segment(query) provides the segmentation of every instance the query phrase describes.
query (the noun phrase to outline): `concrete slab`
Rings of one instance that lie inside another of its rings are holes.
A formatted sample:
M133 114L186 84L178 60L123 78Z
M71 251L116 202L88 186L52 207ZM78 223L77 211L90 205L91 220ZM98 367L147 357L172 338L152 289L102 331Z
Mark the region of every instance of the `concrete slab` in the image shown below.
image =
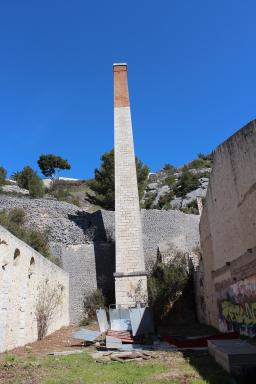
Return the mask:
M215 358L216 362L220 364L226 371L230 373L234 372L241 367L245 367L256 366L256 347L250 344L246 341L238 339L232 340L208 340L208 349L210 354Z

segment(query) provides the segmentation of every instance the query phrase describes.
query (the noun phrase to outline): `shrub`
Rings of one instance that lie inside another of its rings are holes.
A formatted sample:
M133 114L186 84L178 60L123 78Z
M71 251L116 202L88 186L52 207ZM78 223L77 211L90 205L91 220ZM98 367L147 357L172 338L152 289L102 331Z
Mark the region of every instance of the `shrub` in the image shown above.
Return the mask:
M176 177L173 175L166 177L163 182L163 185L173 186L174 185L176 181Z
M144 200L143 208L147 209L151 209L154 201L157 195L157 192L147 192L147 193Z
M187 214L199 214L198 206L197 202L198 201L194 199L194 201L193 199L190 203L189 202L185 208L180 208L181 211Z
M187 260L186 255L178 252L172 260L165 264L158 261L153 267L148 278L148 285L149 303L153 311L156 322L159 323L163 319L173 306L174 302L178 299L189 280L190 273Z
M54 197L59 201L64 201L75 205L79 207L80 206L80 202L78 198L72 195L68 190L60 188L54 184L56 183L54 181L53 188L49 190L49 194Z
M1 165L0 167L0 186L6 183L5 182L5 181L7 173L5 169L5 167L4 169Z
M29 193L32 198L36 198L43 197L44 193L44 189L42 181L37 175L35 172L31 177L29 181Z
M86 295L83 301L84 316L85 320L92 320L96 318L96 309L100 308L105 306L105 299L104 297L101 289L95 289L88 295Z
M13 208L9 213L9 218L10 222L14 223L18 225L23 225L25 221L25 217L26 215L24 209L20 208Z
M22 171L18 172L15 172L13 175L14 180L16 180L17 184L20 188L29 189L29 184L30 180L34 173L33 169L29 166L25 166Z
M0 224L8 230L15 236L22 240L44 256L50 259L51 257L48 241L47 233L28 229L23 226L23 222L25 221L25 212L21 209L13 209L8 213L4 210L0 212Z
M198 176L193 174L187 170L184 170L182 174L175 187L174 186L174 191L177 197L185 197L187 193L188 193L198 188L200 184Z
M200 153L198 154L197 159L194 160L189 163L182 168L183 171L190 169L210 168L211 168L213 164L213 152L207 155L202 153Z
M163 170L168 172L170 174L174 173L176 170L176 169L172 164L168 163L166 163L163 168Z
M27 166L22 169L24 170L19 172L15 172L12 177L15 181L16 179L17 185L21 188L23 188L29 190L30 196L34 198L41 197L44 195L44 189L42 181L37 174L31 167Z
M42 340L46 335L50 324L53 319L56 312L62 301L62 287L59 283L56 287L50 287L47 280L39 286L36 305L36 309L35 313L36 315L38 336L38 340Z
M155 207L157 209L170 209L171 206L170 203L173 199L174 198L174 194L173 191L171 191L164 195L162 195L160 196L157 203Z
M25 241L34 249L38 252L45 256L45 257L50 259L50 251L49 247L47 234L45 232L43 233L33 230L28 230L26 236Z

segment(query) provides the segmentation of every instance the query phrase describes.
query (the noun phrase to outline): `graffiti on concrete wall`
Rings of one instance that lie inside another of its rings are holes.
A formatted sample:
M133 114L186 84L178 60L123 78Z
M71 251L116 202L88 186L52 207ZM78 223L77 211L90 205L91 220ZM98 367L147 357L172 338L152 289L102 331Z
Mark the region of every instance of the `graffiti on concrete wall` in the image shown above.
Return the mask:
M244 335L252 337L256 335L256 275L240 281L229 286L229 287L224 294L224 291L219 299L219 317L220 329L223 331L236 331Z

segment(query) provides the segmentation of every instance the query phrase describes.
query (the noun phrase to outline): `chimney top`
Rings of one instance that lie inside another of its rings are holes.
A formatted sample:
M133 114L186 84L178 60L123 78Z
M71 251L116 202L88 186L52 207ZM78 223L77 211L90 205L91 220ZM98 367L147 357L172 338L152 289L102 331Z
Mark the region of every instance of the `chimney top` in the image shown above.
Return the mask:
M113 66L127 66L127 63L114 63Z

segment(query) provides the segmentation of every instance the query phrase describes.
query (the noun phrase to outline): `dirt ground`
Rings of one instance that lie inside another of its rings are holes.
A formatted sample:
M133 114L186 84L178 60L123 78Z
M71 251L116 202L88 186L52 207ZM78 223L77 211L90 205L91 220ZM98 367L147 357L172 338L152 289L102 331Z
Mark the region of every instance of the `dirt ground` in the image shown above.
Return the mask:
M64 327L57 331L49 335L42 340L33 342L34 343L29 343L22 347L18 347L12 350L8 351L8 354L19 356L25 356L31 354L35 356L40 356L45 355L50 352L57 351L61 351L77 349L81 349L83 342L72 338L71 336L73 332L80 328L77 326L67 326L69 327Z
M85 382L89 384L116 383L121 384L154 383L152 382L163 383L170 382L182 384L202 383L215 384L228 382L228 378L224 371L219 367L209 355L207 351L167 352L162 351L152 352L153 359L143 362L123 364L119 363L99 364L90 357L90 353L95 351L95 347L91 346L84 348L85 353L59 357L47 357L48 352L82 349L85 342L71 338L72 333L80 327L76 326L67 326L53 333L42 340L30 343L23 347L16 348L0 355L0 383L7 384L80 384ZM203 334L210 330L200 327L200 329L193 329L193 333ZM180 334L186 331L183 327L179 329L167 329L170 333L176 332ZM85 327L94 330L98 329L97 323Z

